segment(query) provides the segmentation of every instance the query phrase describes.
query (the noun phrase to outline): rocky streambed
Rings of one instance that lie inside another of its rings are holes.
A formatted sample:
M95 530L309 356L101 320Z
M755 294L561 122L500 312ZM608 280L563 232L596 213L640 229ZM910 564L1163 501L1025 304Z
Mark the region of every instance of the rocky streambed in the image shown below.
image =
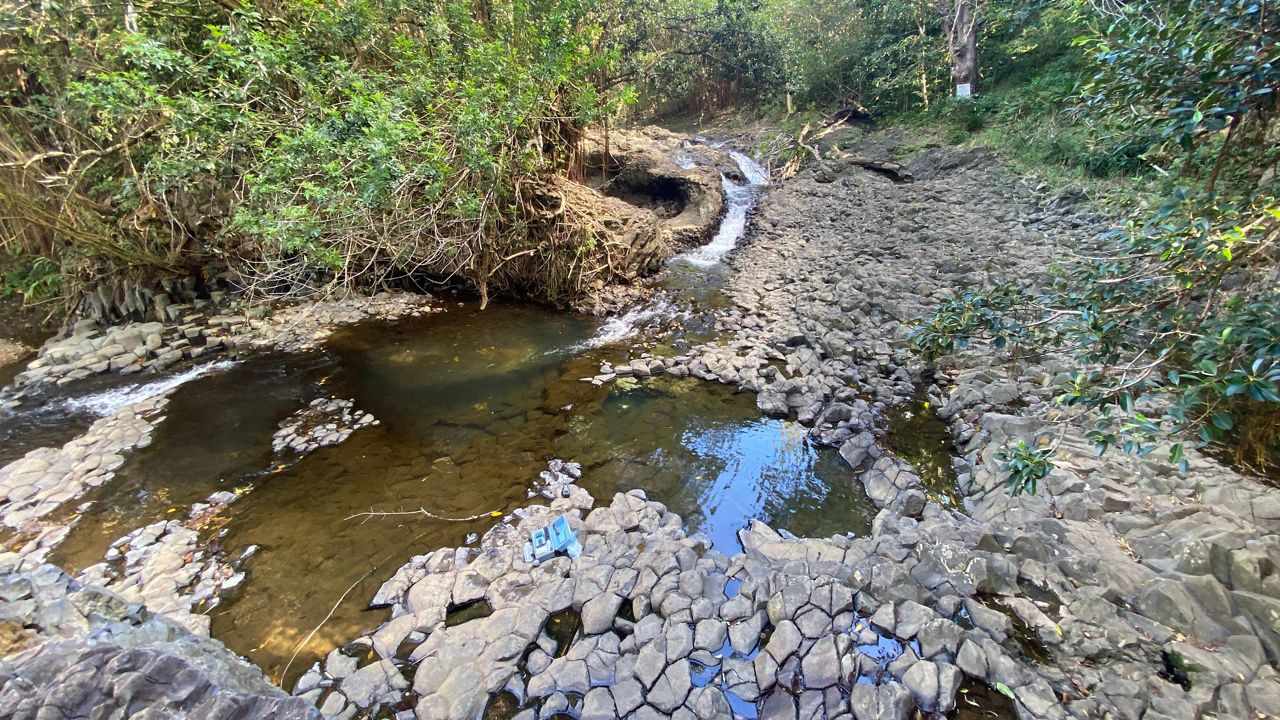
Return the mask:
M715 147L695 145L627 173L603 163L597 185L658 215L667 239L696 247L673 261L658 296L607 322L516 307L474 308L386 296L381 310L342 305L210 323L183 315L175 341L216 337L223 352L251 344L258 326L309 352L250 355L170 386L95 396L101 415L58 446L35 450L0 469L8 543L0 600L6 634L0 708L16 716L106 708L204 716L849 718L966 717L1268 717L1280 714L1279 499L1264 486L1197 454L1186 474L1151 458L1099 457L1049 402L1067 367L1052 357L1009 367L983 347L947 359L928 377L905 353L905 324L952 294L1007 278L1039 279L1065 250L1089 245L1107 224L1091 210L1014 175L989 153L933 148L899 166L892 134L873 137L854 159L837 152L762 196L764 178ZM1008 498L992 455L1011 439L1043 442L1063 434L1040 496ZM718 233L688 230L701 221L677 201L708 186L653 186L653 168L667 163L721 173L729 207ZM528 533L564 513L584 549L534 566L521 555ZM65 387L88 381L128 337L72 342L84 357L44 372ZM290 699L217 641L255 662L294 695ZM402 316L331 331L334 324L367 315Z

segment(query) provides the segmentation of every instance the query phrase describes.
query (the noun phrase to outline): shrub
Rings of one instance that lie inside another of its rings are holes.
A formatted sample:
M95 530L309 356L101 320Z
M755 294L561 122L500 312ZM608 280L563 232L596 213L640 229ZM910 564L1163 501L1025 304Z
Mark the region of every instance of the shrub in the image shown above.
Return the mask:
M1016 445L1000 449L996 452L995 457L1003 471L1007 473L1006 486L1010 495L1015 497L1023 493L1034 495L1037 491L1039 481L1048 476L1052 470L1051 458L1054 452L1052 448L1036 448L1028 446L1025 441L1020 440Z

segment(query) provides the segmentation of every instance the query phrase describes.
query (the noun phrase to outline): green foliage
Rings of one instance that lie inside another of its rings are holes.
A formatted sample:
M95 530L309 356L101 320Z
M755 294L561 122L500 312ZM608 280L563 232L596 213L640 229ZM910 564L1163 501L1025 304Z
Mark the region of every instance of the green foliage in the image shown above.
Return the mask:
M1256 182L1262 170L1274 164L1278 153L1269 133L1280 79L1280 64L1276 52L1277 10L1271 5L1250 0L1163 0L1125 5L1105 32L1078 41L1093 54L1098 71L1082 88L1084 107L1098 137L1115 142L1134 142L1147 147L1151 160L1167 166L1180 162L1188 175L1207 171L1206 188L1213 192L1228 159L1234 153L1259 153L1241 166L1244 176Z
M943 105L952 94L950 68L939 5L935 0L889 0L885 2L863 2L856 0L766 0L760 12L778 39L787 86L808 102L827 104L855 101L877 114L888 115ZM1021 86L1063 56L1073 54L1070 44L1082 28L1074 2L1063 0L1038 0L1031 2L995 0L980 4L980 49L981 73L987 86ZM963 118L964 125L974 126L976 115ZM961 113L960 108L948 108L944 113Z
M871 3L842 0L768 0L763 11L781 38L787 83L803 100L820 103L840 103L853 100L875 111L901 110L945 89L948 71L939 28L941 19L935 3L917 0Z
M1040 308L1035 299L1015 284L1005 282L986 292L969 292L945 302L927 319L913 327L911 338L913 350L930 361L966 348L974 338L989 341L997 348L1009 346L1016 348L1040 337L1042 326L1034 322L1040 319Z
M122 6L80 2L9 6L3 22L17 30L9 61L22 69L0 85L0 153L7 156L0 179L11 242L27 252L56 258L67 276L89 278L126 269L141 275L191 271L208 264L230 264L265 289L297 291L328 285L371 287L410 273L466 277L481 286L542 285L529 269L542 268L560 293L577 283L567 270L580 248L531 229L531 216L543 217L530 191L568 168L582 127L612 110L623 95L603 93L594 82L606 60L589 52L601 29L590 21L594 2L423 2L419 0L303 0L235 11L208 0L171 12L140 5L136 31L127 28ZM501 262L517 252L522 261Z
M51 259L41 256L36 256L27 262L20 258L16 258L9 262L4 270L0 270L0 298L20 295L24 302L36 302L56 297L60 291L62 279L58 266Z
M785 83L778 29L768 22L759 0L602 0L591 15L604 31L594 47L610 54L615 62L605 84L634 83L640 111L648 116L710 111L777 95Z
M1024 493L1036 495L1039 481L1048 476L1053 468L1051 460L1055 450L1048 448L1034 448L1020 440L1016 445L1002 448L996 452L995 457L1002 469L1007 475L1006 486L1011 497Z
M1214 217L1188 198L1165 207L1147 224L1126 228L1116 255L1076 265L1053 287L1034 295L1003 284L990 293L969 294L945 304L917 326L912 342L916 351L931 360L964 348L974 339L1044 350L1065 351L1076 357L1081 369L1058 399L1062 404L1095 410L1099 416L1088 434L1100 453L1119 445L1126 453L1149 454L1166 436L1191 431L1200 445L1229 440L1251 455L1247 460L1263 467L1277 440L1275 416L1280 413L1280 294L1274 279L1280 234L1280 207L1268 203L1247 216L1223 209ZM1169 452L1170 462L1185 463L1183 444L1175 441ZM1247 426L1259 434L1243 436L1237 432Z
M1033 293L1004 286L947 303L916 329L915 348L930 360L961 348L973 338L1064 353L1075 358L1079 370L1057 400L1089 411L1094 422L1088 433L1100 453L1113 447L1144 456L1172 436L1167 459L1186 468L1185 444L1225 443L1235 448L1238 462L1263 468L1280 458L1280 279L1280 209L1275 182L1274 111L1280 74L1275 65L1277 11L1267 5L1235 0L1172 0L1123 5L1108 25L1074 44L1091 52L1092 71L1079 90L1079 117L1085 121L1060 138L1062 153L1041 155L1042 160L1078 164L1098 175L1157 167L1173 186L1164 205L1114 231L1100 256L1070 263L1051 287ZM1016 117L1023 111L1008 104L988 115Z

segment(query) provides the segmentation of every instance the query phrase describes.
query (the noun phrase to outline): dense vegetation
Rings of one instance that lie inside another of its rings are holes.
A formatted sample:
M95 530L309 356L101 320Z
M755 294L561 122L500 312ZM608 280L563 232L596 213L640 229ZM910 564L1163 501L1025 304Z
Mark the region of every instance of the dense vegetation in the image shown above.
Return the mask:
M4 292L74 300L93 288L224 271L261 291L304 292L326 287L375 288L389 282L460 279L479 287L559 299L577 294L609 259L581 224L554 210L563 204L554 180L572 173L578 141L590 124L664 113L703 112L727 106L780 110L848 105L881 114L948 106L947 9L961 0L834 1L761 0L447 0L142 1L106 4L72 0L64 3L5 2L0 8L3 37L0 122L0 194L4 257L0 261ZM981 4L981 57L1005 80L1063 55L1074 32L1072 4L999 2Z
M76 2L5 4L4 109L0 115L0 183L7 250L31 261L8 277L29 292L77 291L106 277L147 279L190 273L210 265L231 268L263 290L297 292L331 284L370 287L415 273L440 279L460 274L481 287L536 285L545 296L568 292L582 277L584 244L568 242L548 208L556 205L542 179L565 172L582 128L611 107L590 79L599 61L589 48L597 29L584 19L589 6L578 2L444 3L403 0L249 3L222 1L102 3Z
M1280 417L1276 176L1277 8L1247 0L600 0L229 0L32 3L10 1L1 6L0 194L3 292L72 299L120 277L142 282L225 269L259 291L295 293L336 286L367 289L393 282L462 279L478 287L560 300L582 292L609 257L583 220L567 216L556 183L575 174L580 139L592 124L724 110L772 116L793 133L840 108L845 116L922 124L957 142L975 141L1006 148L1013 159L1085 184L1103 181L1129 222L1096 257L1068 259L1050 289L1010 285L956 299L920 325L915 345L932 358L979 339L1027 352L1063 352L1081 368L1064 402L1102 414L1093 436L1099 445L1149 453L1169 431L1192 430L1205 442L1231 437L1251 465L1273 462ZM1046 459L1040 449L1020 448L1006 455L1032 481ZM953 99L953 83L965 80L978 92L970 100Z
M1149 209L1131 202L1119 209L1132 219L1116 230L1095 256L1068 258L1052 287L1035 289L1006 284L952 300L919 327L915 344L927 357L937 357L978 338L1022 352L1062 352L1075 359L1079 369L1060 402L1086 411L1099 452L1118 445L1128 452L1148 454L1168 435L1177 437L1168 450L1170 461L1184 463L1183 431L1191 431L1201 445L1226 440L1241 463L1263 469L1276 465L1280 441L1280 214L1275 173L1277 158L1276 94L1280 89L1276 37L1280 13L1265 4L1236 0L1173 0L1117 5L1094 34L1079 41L1090 61L1071 97L1087 153L1061 157L1096 175L1128 171L1150 176L1160 199ZM1050 458L1043 450L1020 447L1005 452L1014 490L1031 489Z

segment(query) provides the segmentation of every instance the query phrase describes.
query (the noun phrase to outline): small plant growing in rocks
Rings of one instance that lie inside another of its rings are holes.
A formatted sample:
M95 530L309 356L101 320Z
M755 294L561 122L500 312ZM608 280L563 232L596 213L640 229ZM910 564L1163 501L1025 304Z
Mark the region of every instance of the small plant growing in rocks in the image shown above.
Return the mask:
M1051 471L1053 466L1050 460L1054 452L1054 448L1038 448L1030 446L1024 441L1020 440L1016 445L1000 449L995 456L1004 471L1008 473L1007 488L1010 496L1016 496L1025 492L1032 495L1036 494L1039 481L1047 476Z

